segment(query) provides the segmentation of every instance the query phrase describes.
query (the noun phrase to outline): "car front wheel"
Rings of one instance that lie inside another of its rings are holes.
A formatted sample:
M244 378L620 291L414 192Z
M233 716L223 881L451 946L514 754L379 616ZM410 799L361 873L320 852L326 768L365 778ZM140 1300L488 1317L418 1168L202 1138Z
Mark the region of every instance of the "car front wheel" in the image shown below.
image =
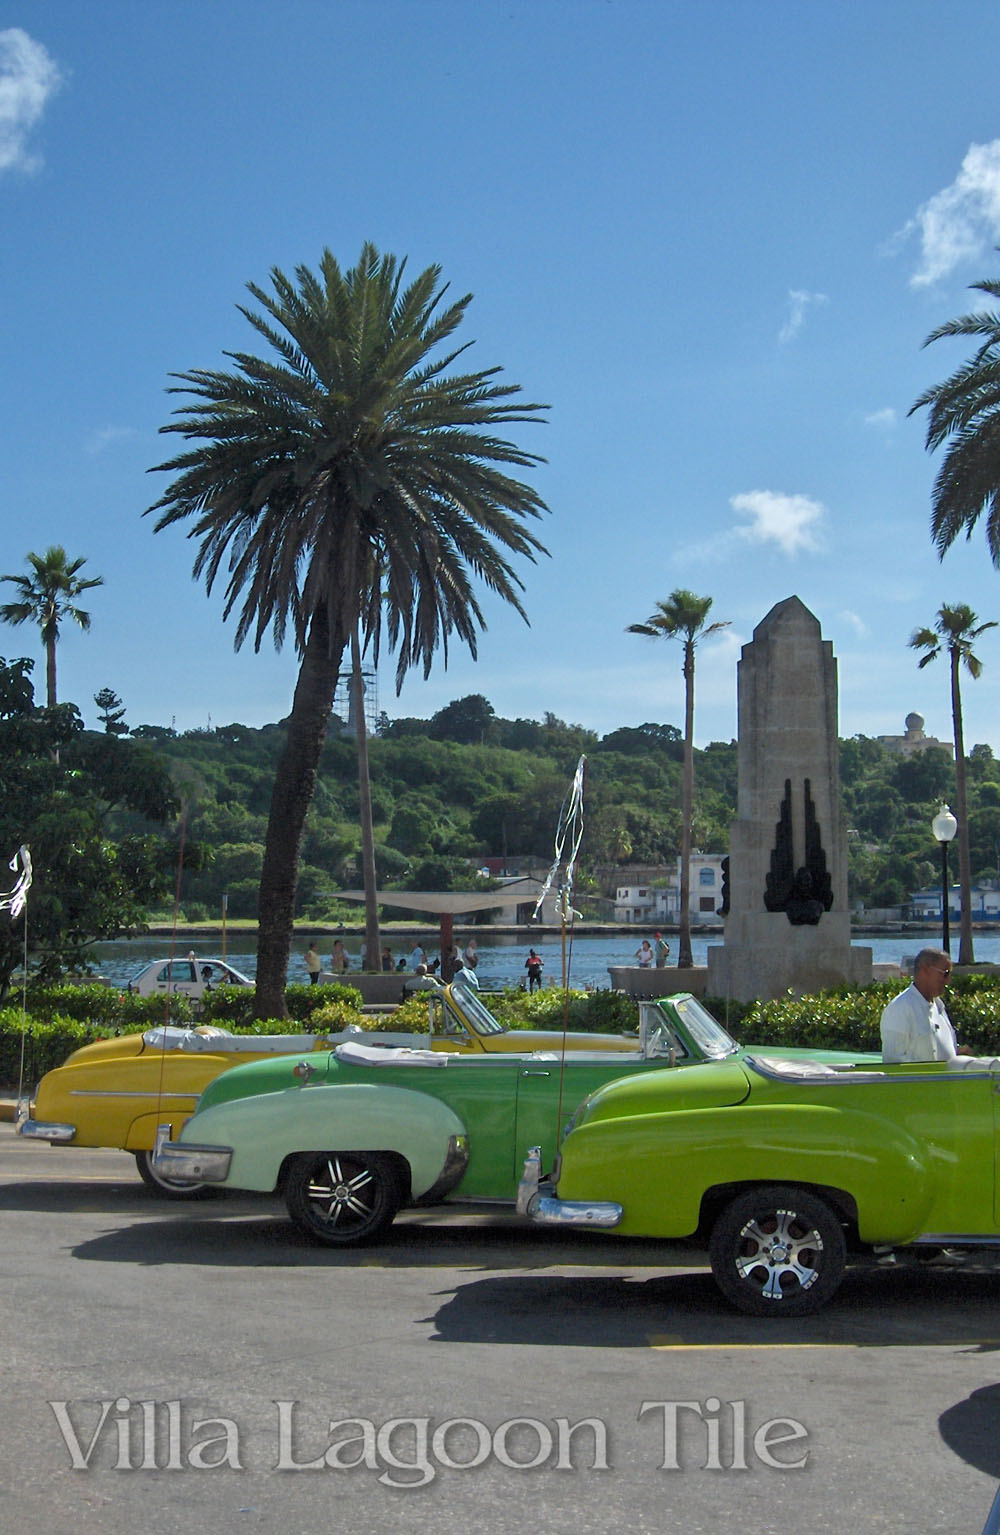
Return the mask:
M843 1228L837 1213L820 1196L793 1186L771 1185L749 1191L733 1200L721 1213L710 1236L710 1255L713 1275L724 1296L742 1312L756 1316L800 1316L816 1312L832 1297L842 1280L846 1263L846 1246Z
M172 1178L164 1175L154 1167L152 1150L144 1150L134 1153L139 1174L148 1189L161 1197L180 1199L197 1197L208 1191L209 1186L201 1182Z
M325 1152L304 1154L296 1159L289 1171L285 1185L286 1207L293 1222L310 1237L327 1245L344 1247L369 1243L381 1236L391 1225L400 1203L398 1181L390 1162L376 1153L347 1153Z

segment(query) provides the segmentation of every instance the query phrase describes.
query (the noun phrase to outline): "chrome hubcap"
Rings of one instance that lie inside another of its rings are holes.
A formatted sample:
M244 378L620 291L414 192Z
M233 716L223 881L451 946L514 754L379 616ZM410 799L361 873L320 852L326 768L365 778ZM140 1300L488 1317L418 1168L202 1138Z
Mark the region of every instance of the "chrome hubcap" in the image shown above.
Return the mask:
M770 1215L753 1219L744 1226L740 1234L741 1250L736 1259L737 1271L744 1280L758 1289L764 1297L778 1301L791 1289L808 1289L818 1279L823 1243L818 1231L792 1211L777 1210Z

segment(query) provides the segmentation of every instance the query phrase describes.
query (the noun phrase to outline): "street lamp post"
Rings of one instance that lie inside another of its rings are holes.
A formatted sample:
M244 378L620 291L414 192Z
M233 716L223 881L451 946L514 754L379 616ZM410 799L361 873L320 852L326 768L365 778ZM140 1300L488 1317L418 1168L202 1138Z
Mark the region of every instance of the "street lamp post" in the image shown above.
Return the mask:
M950 954L949 911L949 899L950 883L948 861L948 849L957 832L957 821L947 804L942 803L939 811L932 821L932 833L941 846L942 910L943 951Z

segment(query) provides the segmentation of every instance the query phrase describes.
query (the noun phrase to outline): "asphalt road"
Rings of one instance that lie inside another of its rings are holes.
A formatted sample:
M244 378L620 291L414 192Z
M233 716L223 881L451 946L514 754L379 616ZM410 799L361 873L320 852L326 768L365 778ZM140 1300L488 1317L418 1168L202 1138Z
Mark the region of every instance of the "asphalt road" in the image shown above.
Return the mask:
M1000 1271L927 1269L852 1270L836 1302L814 1319L761 1323L726 1310L696 1253L597 1234L524 1229L510 1213L454 1210L401 1217L384 1246L344 1254L311 1246L291 1228L278 1202L240 1195L166 1204L145 1193L129 1156L26 1144L0 1124L0 1300L6 1356L0 1400L0 1506L3 1528L77 1535L87 1532L268 1531L370 1535L411 1529L587 1535L598 1530L771 1533L829 1529L980 1535L1000 1474Z

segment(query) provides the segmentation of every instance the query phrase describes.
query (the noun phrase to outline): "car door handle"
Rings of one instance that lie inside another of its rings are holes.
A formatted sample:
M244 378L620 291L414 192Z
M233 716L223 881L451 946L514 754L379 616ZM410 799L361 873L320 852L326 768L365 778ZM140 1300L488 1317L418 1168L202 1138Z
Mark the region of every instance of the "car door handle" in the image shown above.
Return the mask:
M552 1073L546 1069L522 1069L521 1075L525 1077L532 1076L549 1077Z

